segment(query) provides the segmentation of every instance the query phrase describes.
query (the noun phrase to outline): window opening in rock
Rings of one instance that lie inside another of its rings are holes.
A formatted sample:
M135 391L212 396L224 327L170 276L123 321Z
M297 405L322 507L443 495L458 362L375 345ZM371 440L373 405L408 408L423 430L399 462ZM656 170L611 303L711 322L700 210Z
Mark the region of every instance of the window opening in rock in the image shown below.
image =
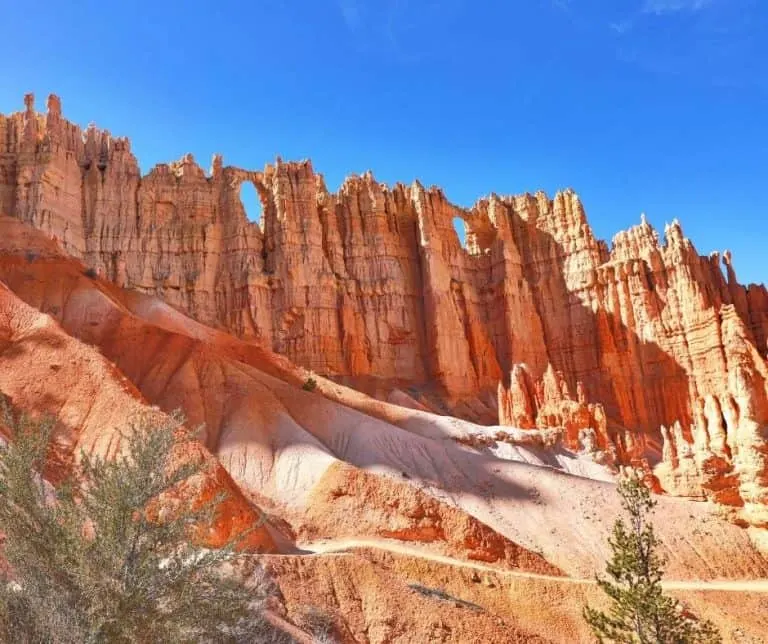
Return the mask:
M263 210L261 200L255 186L249 181L245 181L241 184L240 191L240 199L244 209L247 218L249 222L258 224L259 228L263 228Z
M459 217L453 217L453 226L458 238L460 245L464 248L466 248L466 233L467 235L466 225L465 221Z

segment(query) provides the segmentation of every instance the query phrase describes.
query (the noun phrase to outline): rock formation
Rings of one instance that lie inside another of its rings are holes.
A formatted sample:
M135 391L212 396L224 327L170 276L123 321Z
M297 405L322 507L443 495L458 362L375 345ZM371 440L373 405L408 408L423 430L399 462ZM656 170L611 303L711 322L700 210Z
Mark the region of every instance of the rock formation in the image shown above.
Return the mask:
M591 452L600 451L610 453L614 458L617 445L615 441L632 435L628 433L614 437L609 435L605 413L601 404L587 404L581 380L577 384L577 396L573 396L562 373L555 373L550 364L540 380L534 384L526 366L518 363L511 371L509 388L505 388L501 382L498 387L499 424L528 429L562 429L562 438L565 445L572 450L586 449ZM637 452L619 444L627 462Z
M109 457L119 452L125 436L135 427L154 427L170 421L158 408L149 406L132 384L97 350L78 341L63 331L53 319L23 302L4 283L0 285L0 393L16 412L30 416L55 418L52 458L45 475L52 481L57 481L83 451ZM200 443L190 442L178 457L206 463L202 470L183 482L175 498L165 498L171 505L181 501L198 504L215 502L215 514L211 523L199 526L198 538L208 545L219 546L237 537L241 539L240 545L250 550L275 551L276 546L264 523L260 509L247 500L220 463Z
M321 540L385 541L421 547L436 555L540 572L554 572L540 557L568 575L591 577L604 564L608 532L620 505L607 469L550 441L560 429L534 430L486 426L382 402L319 376L313 392L301 391L307 372L259 345L201 325L155 297L117 287L87 274L83 264L65 254L39 231L17 220L0 216L0 292L9 288L7 301L22 314L28 326L9 325L9 344L0 354L0 388L20 409L46 411L62 419L87 446L91 437L106 447L114 444L114 429L123 428L141 399L165 412L180 409L238 493L270 521L265 526L282 552ZM659 497L657 510L666 520L657 527L663 555L671 557L669 575L677 577L766 577L768 564L750 544L751 534L714 516L709 505ZM223 517L221 529L247 524L248 514L232 507ZM495 444L483 445L479 440L492 433ZM460 441L477 435L478 444Z
M594 237L577 194L569 190L554 195L490 196L466 210L451 204L440 189L378 183L370 173L347 179L337 193L331 193L309 162L273 164L258 172L225 166L218 155L207 175L189 155L142 177L127 140L89 126L85 131L63 119L59 98L50 96L45 115L35 112L33 96L25 97L26 110L0 119L0 210L44 231L70 253L116 284L159 296L199 321L255 340L316 372L350 382L374 380L405 388L416 400L470 419L532 427L562 426L566 443L616 453L623 463L658 452L657 475L662 489L691 496L708 495L739 509L741 519L765 526L768 406L765 357L768 334L768 293L763 286L738 284L729 252L719 256L700 257L676 221L665 228L663 240L646 221L614 237L612 247ZM262 225L248 221L238 194L244 181L254 183L263 205ZM463 247L452 225L458 216L469 231Z

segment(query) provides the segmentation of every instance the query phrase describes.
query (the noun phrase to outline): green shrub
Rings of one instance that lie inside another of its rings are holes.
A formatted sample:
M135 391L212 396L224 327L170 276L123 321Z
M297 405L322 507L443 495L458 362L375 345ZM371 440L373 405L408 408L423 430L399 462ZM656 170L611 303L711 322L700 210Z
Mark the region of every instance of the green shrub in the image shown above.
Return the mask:
M109 460L83 452L78 472L51 486L43 476L54 424L17 418L3 402L4 423L14 438L0 449L0 530L5 538L2 554L8 565L0 570L0 640L25 643L146 642L198 642L285 641L284 637L262 617L261 608L272 587L259 568L246 584L227 571L238 559L232 543L221 549L206 549L192 544L189 530L211 519L219 498L197 510L186 508L158 516L150 511L159 496L178 489L178 484L203 470L204 462L183 462L171 456L177 445L193 440L178 418L160 426L138 427L124 437L125 453Z
M661 585L664 569L664 562L657 552L658 541L648 517L656 503L642 480L635 474L619 484L618 490L622 500L622 506L629 516L629 525L621 518L616 520L609 542L613 555L606 568L609 579L597 578L598 585L612 599L608 612L598 611L586 606L583 615L599 642L651 644L713 644L722 641L719 634L710 621L700 622L684 611L678 601L663 594Z
M302 606L299 611L297 623L305 632L311 634L314 644L336 644L339 640L337 629L333 618L327 613L315 607L309 606Z

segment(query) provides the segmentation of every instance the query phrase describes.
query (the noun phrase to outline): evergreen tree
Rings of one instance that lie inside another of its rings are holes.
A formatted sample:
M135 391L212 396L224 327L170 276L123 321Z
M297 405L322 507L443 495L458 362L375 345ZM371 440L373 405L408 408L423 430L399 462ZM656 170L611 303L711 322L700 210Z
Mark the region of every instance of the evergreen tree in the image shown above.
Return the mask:
M656 503L642 480L634 473L619 484L618 491L622 498L622 506L628 515L628 524L622 517L616 520L609 543L612 551L612 557L606 568L608 579L598 578L597 583L612 601L606 613L585 606L584 616L599 642L610 642L632 644L708 644L722 641L712 622L700 622L685 612L676 600L663 594L661 584L664 571L664 562L657 552L658 543L649 515Z
M53 486L43 477L50 454L53 423L17 418L3 405L4 425L11 429L12 440L0 449L0 532L3 536L2 557L5 561L0 573L0 640L24 643L265 642L286 641L263 617L260 609L272 588L258 568L246 584L231 573L237 557L232 543L221 549L198 548L190 537L195 527L211 519L218 498L193 511L185 503L170 511L158 498L172 498L180 483L203 471L206 464L176 457L192 439L177 418L161 426L136 428L125 437L125 453L111 460L83 453L79 471Z

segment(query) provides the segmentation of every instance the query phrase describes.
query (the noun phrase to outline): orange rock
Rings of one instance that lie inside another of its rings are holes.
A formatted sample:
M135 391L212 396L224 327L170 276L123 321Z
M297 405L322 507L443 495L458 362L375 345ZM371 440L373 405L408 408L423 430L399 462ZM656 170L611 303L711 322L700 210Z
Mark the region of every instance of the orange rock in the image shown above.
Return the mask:
M614 462L617 447L609 435L606 418L602 405L585 403L582 381L577 382L577 396L572 395L562 373L555 373L550 364L541 379L533 383L526 365L515 365L511 372L509 390L499 383L499 424L528 429L561 429L563 444L573 451L586 450L602 461Z
M62 118L60 100L50 97L46 115L36 114L31 95L24 111L0 119L0 210L42 230L67 252L117 284L159 296L197 320L258 341L300 365L354 384L356 379L429 389L433 407L485 422L496 400L502 422L528 427L562 426L566 442L575 447L582 441L615 452L622 463L661 456L662 428L678 427L658 474L665 490L715 496L736 506L743 501L742 517L755 525L765 524L766 464L764 427L768 424L765 387L768 293L763 286L738 284L730 252L721 255L727 278L720 272L720 256L701 257L676 221L665 227L663 238L645 221L615 236L611 249L592 234L579 196L569 189L554 195L489 196L467 210L451 204L439 188L380 184L370 173L347 179L337 193L330 193L309 162L277 163L257 172L226 166L218 155L208 175L189 156L141 175L128 141L90 126L84 131ZM264 209L262 226L248 221L238 193L244 181L255 184ZM469 231L463 248L451 223L462 218ZM692 461L679 439L694 445ZM514 371L526 364L526 376Z
M96 350L67 335L53 319L27 305L0 282L0 391L7 397L14 408L36 417L49 416L58 419L54 430L54 459L50 464L47 475L54 483L78 456L81 450L110 457L121 450L121 435L137 426L168 422L168 418L155 407L150 407L131 383ZM199 527L199 536L206 545L219 546L247 532L240 546L247 549L273 552L277 550L257 507L248 502L219 462L199 443L190 443L189 451L179 456L203 461L205 466L199 473L183 482L179 498L194 505L203 504L224 493L225 497L217 507L212 525Z
M308 373L259 345L201 325L156 298L120 288L85 274L82 264L61 253L42 233L14 219L0 216L0 280L29 305L54 317L60 324L61 342L42 343L33 363L18 362L25 354L9 348L0 363L3 386L29 394L25 408L57 400L47 393L64 391L80 405L98 397L100 407L91 413L94 421L104 416L104 400L119 424L132 407L109 393L90 389L115 380L75 370L44 381L40 370L68 356L67 346L81 346L97 365L110 365L110 373L166 412L182 407L192 428L204 424L200 435L247 500L270 512L269 528L282 551L290 549L299 534L315 540L341 534L343 539L382 539L395 546L415 537L425 551L458 559L492 561L494 566L542 565L535 552L567 574L590 577L603 563L610 522L620 508L607 469L561 448L562 428L534 430L482 426L406 406L390 405L318 376L314 392L300 391ZM746 531L712 518L707 506L661 498L658 507L666 520L658 527L664 553L676 553L669 574L680 578L703 575L764 576L766 563L750 545ZM238 505L221 513L221 529L258 522L257 516L237 515ZM709 521L706 533L693 528ZM679 549L684 534L691 547ZM561 385L552 391L563 397Z

